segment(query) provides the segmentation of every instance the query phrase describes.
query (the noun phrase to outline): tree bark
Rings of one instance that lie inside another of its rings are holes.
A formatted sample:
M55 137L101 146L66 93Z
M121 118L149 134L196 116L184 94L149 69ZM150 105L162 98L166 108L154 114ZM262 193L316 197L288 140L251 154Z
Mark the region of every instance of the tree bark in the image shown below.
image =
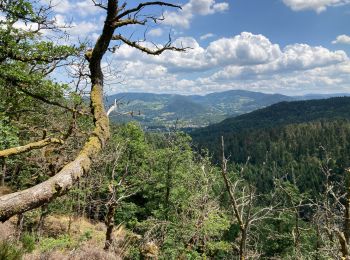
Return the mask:
M6 159L4 158L3 162L3 166L1 170L1 186L4 187L5 185L6 172L7 170Z
M42 231L43 229L46 216L49 214L48 205L46 204L41 207L41 212L39 220L37 226L36 232L38 237L40 237L42 235Z
M20 213L22 214L18 214L17 218L16 229L16 236L17 240L19 240L22 234L23 229L24 215L25 214Z
M113 242L113 238L114 220L116 205L116 203L113 203L113 202L108 206L108 210L105 222L107 228L106 235L106 239L104 249L108 251Z
M341 251L343 259L350 259L349 255L349 251L348 246L346 242L346 239L343 232L337 231L338 239L341 247Z
M239 258L240 260L244 260L245 259L246 249L247 232L247 230L245 229L241 229L241 237L239 251Z
M0 151L0 158L5 158L10 156L19 154L36 149L39 149L51 144L63 144L63 141L59 139L55 138L47 138L42 140L25 145L7 149Z

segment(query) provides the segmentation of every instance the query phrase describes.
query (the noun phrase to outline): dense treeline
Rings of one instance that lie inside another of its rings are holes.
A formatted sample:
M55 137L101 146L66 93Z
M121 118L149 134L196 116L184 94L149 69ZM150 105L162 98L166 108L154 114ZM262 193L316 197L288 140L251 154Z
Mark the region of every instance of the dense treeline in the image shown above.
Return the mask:
M272 128L259 129L253 130L244 130L238 133L226 134L223 135L226 142L226 153L230 155L231 161L241 164L244 164L249 157L249 164L253 167L255 172L263 172L263 174L256 174L258 179L257 184L265 191L271 189L271 179L293 174L300 180L300 187L303 191L310 190L313 192L319 192L322 182L322 178L319 170L322 163L329 156L334 162L333 171L342 175L350 164L350 121L346 119L340 119L338 120L322 120L299 124L294 124ZM216 161L220 160L220 153L219 138L207 138L203 139L197 139L202 147L209 147ZM260 180L265 177L265 181Z
M198 149L209 149L215 162L221 161L220 140L221 136L225 138L226 146L225 152L229 155L232 162L243 164L249 159L249 166L254 168L253 172L263 172L264 174L255 173L256 181L261 191L271 190L272 186L271 179L294 174L300 181L299 187L303 191L310 191L315 194L319 193L322 182L319 170L322 163L329 156L334 162L333 171L342 174L349 167L350 139L349 105L350 101L349 97L340 97L321 100L317 100L290 102L284 102L237 117L227 119L218 124L194 131L191 134Z
M205 136L214 137L218 137L224 134L238 133L242 131L250 131L256 129L273 128L290 124L302 123L324 119L350 119L349 108L350 110L350 97L334 97L334 98L315 100L285 102L281 102L255 111L232 118L228 118L221 122L204 128L193 131L191 134L194 138L199 140Z

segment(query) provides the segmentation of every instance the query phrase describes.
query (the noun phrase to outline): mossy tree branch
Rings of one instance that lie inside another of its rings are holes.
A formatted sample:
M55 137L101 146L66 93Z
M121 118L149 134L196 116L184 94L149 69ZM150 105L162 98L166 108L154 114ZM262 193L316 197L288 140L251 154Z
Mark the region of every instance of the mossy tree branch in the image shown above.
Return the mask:
M27 152L32 150L39 149L51 144L63 144L63 141L59 139L55 138L47 138L36 142L34 142L21 146L11 148L3 150L0 151L0 158L5 158L11 156L16 155Z

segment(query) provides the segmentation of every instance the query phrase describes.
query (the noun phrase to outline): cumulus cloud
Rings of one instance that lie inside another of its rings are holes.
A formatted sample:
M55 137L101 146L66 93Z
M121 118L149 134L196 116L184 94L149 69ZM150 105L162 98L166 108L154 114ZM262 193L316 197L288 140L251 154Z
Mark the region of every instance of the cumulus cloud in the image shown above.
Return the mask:
M201 36L200 35L200 40L205 40L209 38L211 38L215 36L213 33L209 33L205 34Z
M210 42L207 48L203 48L194 38L188 37L180 37L173 44L178 47L190 47L186 52L165 52L160 56L151 56L141 53L137 50L126 45L122 45L115 54L120 60L141 60L148 63L160 64L167 67L170 72L179 72L204 71L216 68L224 68L228 71L223 70L222 75L238 76L244 74L257 74L298 70L303 70L326 66L342 62L349 59L344 51L332 51L320 46L313 47L306 44L297 44L289 45L281 50L280 45L271 43L269 39L262 35L257 35L243 31L242 33L230 38L223 38ZM145 42L143 45L149 48L154 48L153 44Z
M201 47L197 41L191 37L179 37L174 43L175 46L180 47L188 47L189 49L185 52L166 52L161 55L155 57L140 53L136 50L126 45L121 46L115 55L122 59L141 59L148 62L152 62L165 65L172 71L196 71L205 70L230 64L238 66L266 63L275 59L282 54L278 44L272 44L264 35L256 35L246 32L244 32L239 35L229 38L223 38L211 42L207 48ZM149 48L154 48L153 44L147 43L142 43Z
M190 37L177 38L174 45L192 47L186 52L165 52L160 56L155 57L146 55L123 44L115 54L120 62L127 65L127 69L124 71L126 80L127 90L154 92L174 92L187 94L194 93L205 93L237 88L242 88L259 91L280 92L285 93L299 91L311 92L317 90L323 89L328 91L335 86L343 91L349 89L350 73L350 60L344 51L333 51L320 46L312 46L305 44L292 44L282 48L277 44L272 43L267 37L246 32L229 38L223 38L213 41L205 49L196 40ZM143 44L148 47L155 47L150 43Z
M337 36L336 40L332 41L333 44L350 44L350 36L344 34L342 35Z
M320 13L324 11L329 7L342 5L350 3L350 0L283 0L284 4L285 4L293 10L295 11L312 10L318 12L316 13Z
M102 12L102 9L95 6L91 0L82 0L84 1L80 1L76 3L75 3L74 7L75 11L79 13L81 16L85 16L90 15L97 14Z
M201 15L203 16L225 11L228 10L229 6L228 2L223 2L217 3L216 0L190 0L189 2L182 6L182 10L176 11L166 11L164 14L165 19L163 23L169 25L174 26L178 26L186 28L189 28L191 21L195 15Z
M279 46L276 44L272 44L265 36L261 35L256 35L246 32L244 32L232 38L224 38L211 42L208 47L206 51L207 58L210 63L214 65L233 64L239 65L258 64L265 63L275 59L279 56L281 52Z
M348 60L347 54L343 51L334 51L334 52L322 47L314 47L304 44L293 44L285 47L277 58L262 64L247 66L241 66L229 65L214 74L210 77L215 80L229 79L260 78L265 75L282 74L293 72L297 72L309 70L316 68L319 68L331 66L335 64L339 64Z

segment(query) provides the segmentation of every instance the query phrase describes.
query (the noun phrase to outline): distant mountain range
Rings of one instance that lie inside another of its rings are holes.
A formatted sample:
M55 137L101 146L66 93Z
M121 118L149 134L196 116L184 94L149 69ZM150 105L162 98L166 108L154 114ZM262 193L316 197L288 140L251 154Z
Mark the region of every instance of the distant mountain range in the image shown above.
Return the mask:
M176 125L180 128L194 128L201 127L220 122L226 118L241 115L279 102L301 100L326 98L334 96L343 96L350 95L345 93L335 94L316 94L292 97L279 94L270 94L240 90L231 90L229 91L212 93L203 96L197 95L188 95L190 96L171 94L135 93L121 93L107 97L107 106L111 106L116 99L120 105L117 111L111 114L111 120L118 122L125 122L133 120L139 121L144 126L150 128L155 128L170 127ZM132 116L127 113L131 112Z

